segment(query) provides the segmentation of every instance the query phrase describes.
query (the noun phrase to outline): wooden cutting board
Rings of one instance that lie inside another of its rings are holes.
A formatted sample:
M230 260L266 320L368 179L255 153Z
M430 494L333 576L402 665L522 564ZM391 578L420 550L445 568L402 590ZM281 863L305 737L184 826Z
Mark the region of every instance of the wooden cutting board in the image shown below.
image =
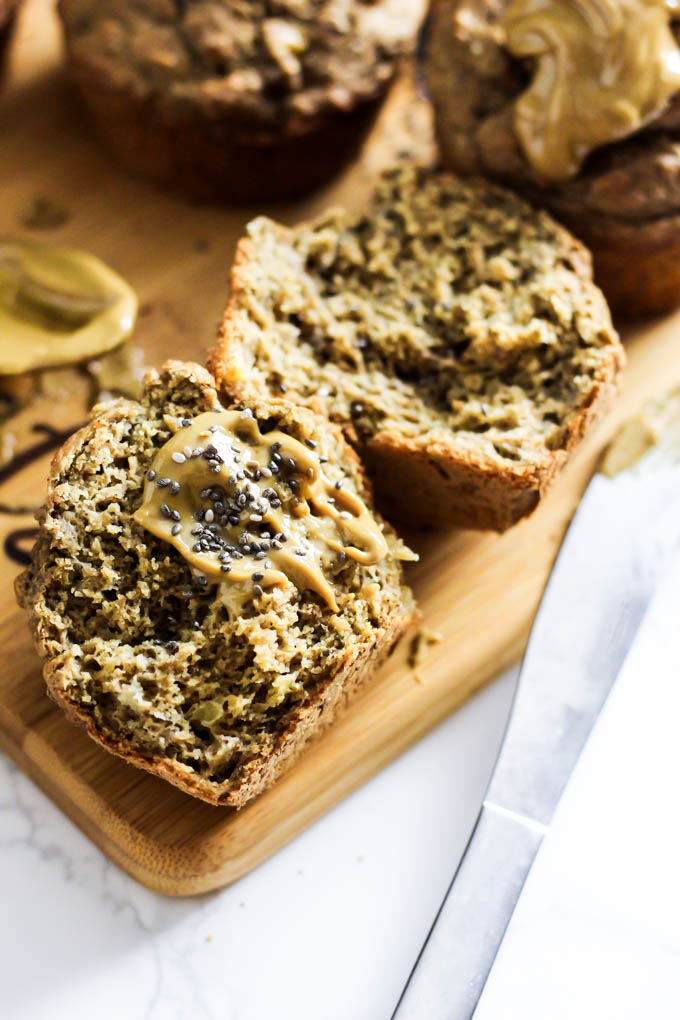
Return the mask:
M407 640L332 729L311 748L289 774L242 812L210 807L108 755L68 723L45 696L39 661L13 597L12 582L19 568L5 553L30 545L31 516L0 513L0 578L0 745L111 858L143 884L166 893L184 895L214 889L243 875L427 732L482 685L517 659L563 532L602 448L620 422L638 410L646 398L680 383L680 316L628 332L629 366L618 405L580 450L536 515L502 537L460 532L407 536L422 558L408 573L427 627L443 635L416 672L407 665ZM29 0L22 15L0 111L0 234L31 236L90 249L118 270L137 288L142 306L135 338L152 364L170 355L203 360L225 299L227 274L234 245L253 209L236 211L193 206L132 180L115 168L94 140L68 90L60 64L58 31L49 0ZM405 149L426 155L430 144L428 112L406 80L397 86L359 164L326 192L301 206L266 211L290 221L311 215L332 201L358 207L366 198L378 170ZM22 447L53 443L48 427L62 429L82 421L86 406L68 377L41 401L21 440ZM0 485L0 501L13 507L41 503L49 456L45 453ZM46 198L65 212L65 222L51 231L27 229L25 213L36 198Z

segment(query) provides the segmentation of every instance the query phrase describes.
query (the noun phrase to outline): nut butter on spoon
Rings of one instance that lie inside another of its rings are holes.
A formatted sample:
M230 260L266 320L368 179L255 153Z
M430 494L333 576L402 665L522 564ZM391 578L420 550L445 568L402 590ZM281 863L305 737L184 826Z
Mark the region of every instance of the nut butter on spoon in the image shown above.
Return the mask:
M11 239L0 239L0 375L10 376L74 363L100 355L113 349L131 333L136 316L137 298L131 287L119 276L96 257L83 251Z

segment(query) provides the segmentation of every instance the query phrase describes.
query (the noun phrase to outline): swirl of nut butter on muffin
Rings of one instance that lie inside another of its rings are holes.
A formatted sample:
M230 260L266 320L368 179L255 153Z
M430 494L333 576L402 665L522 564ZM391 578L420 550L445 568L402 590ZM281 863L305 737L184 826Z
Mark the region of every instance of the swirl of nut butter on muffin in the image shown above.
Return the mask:
M379 525L358 495L344 488L342 478L332 481L327 477L313 441L302 442L280 430L263 433L249 409L242 411L219 410L202 413L192 419L164 418L173 435L158 452L146 477L143 503L132 517L145 529L173 545L197 572L198 583L222 581L261 593L265 588L293 583L299 589L310 589L321 596L333 612L339 611L327 574L330 568L350 558L364 565L378 563L389 550Z
M516 57L533 61L530 84L514 102L514 129L527 159L545 180L565 180L577 174L588 154L598 147L634 133L662 111L671 97L680 90L680 52L670 28L671 17L678 15L680 0L512 0L502 17L507 49Z

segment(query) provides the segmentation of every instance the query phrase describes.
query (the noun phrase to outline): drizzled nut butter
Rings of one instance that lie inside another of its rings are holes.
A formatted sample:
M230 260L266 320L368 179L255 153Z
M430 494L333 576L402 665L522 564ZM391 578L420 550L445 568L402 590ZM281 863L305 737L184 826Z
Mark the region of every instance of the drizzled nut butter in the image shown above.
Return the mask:
M343 479L330 480L312 439L303 443L280 429L263 433L251 412L219 409L189 419L164 417L173 435L157 453L145 479L143 503L132 517L148 531L173 545L194 569L199 585L218 582L249 587L257 594L274 586L294 586L316 592L334 612L338 607L329 576L347 557L367 566L383 559L389 550L381 528L361 499L343 487Z
M596 148L632 134L663 110L670 98L680 90L680 52L670 27L671 17L680 15L680 0L511 0L501 20L506 47L514 56L530 61L530 84L513 104L514 130L527 159L542 178L556 182L577 174L586 156Z

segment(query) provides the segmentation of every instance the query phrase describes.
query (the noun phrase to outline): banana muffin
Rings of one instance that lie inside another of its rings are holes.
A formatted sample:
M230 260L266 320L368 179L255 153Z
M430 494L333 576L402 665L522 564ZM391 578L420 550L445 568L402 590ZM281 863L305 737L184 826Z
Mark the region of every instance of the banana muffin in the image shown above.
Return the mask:
M247 401L266 394L306 405L342 424L371 474L388 516L416 525L452 525L503 530L531 512L572 449L612 396L623 353L602 294L592 283L589 254L562 227L509 192L422 169L401 168L383 177L372 206L361 216L334 209L311 224L289 229L263 217L254 221L237 249L231 295L210 365L228 397Z
M432 0L425 47L425 80L435 111L437 133L445 166L459 173L484 176L522 192L531 202L547 208L593 251L596 278L614 310L631 316L663 312L680 303L680 15L675 0L537 0Z
M304 410L265 400L227 410L218 404L213 378L197 365L169 361L160 373L148 372L141 401L120 400L94 408L92 421L68 441L54 458L31 565L17 581L17 597L28 614L49 692L70 718L106 749L211 803L242 806L290 766L311 736L319 732L389 652L413 616L413 599L403 584L400 560L414 557L372 510L361 466L338 428Z
M412 47L424 0L197 0L185 5L163 0L60 0L70 74L100 133L123 164L138 174L196 197L236 203L285 199L303 195L324 183L357 153L397 70L400 56Z

